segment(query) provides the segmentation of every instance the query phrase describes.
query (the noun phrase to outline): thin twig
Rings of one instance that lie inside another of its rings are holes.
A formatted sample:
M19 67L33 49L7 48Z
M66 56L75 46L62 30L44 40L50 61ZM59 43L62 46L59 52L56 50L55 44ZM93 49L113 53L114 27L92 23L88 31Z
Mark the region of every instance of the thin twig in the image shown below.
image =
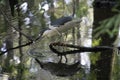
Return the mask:
M29 40L32 41L32 39L21 31L13 25L11 23L7 15L3 10L4 9L0 8L0 11L4 17L7 22L8 22L9 26L13 28L24 36Z
M1 9L0 10L1 14L2 14L7 22L8 22L9 26L13 28L24 36L31 41L22 45L17 46L12 48L10 48L3 52L4 51L1 51L0 56L9 51L23 47L27 46L33 43L38 40L44 38L42 37L43 33L42 31L39 36L34 40L33 40L28 36L21 31L13 25L11 23L8 17L7 18L7 14L3 11L2 7L0 7Z
M31 41L22 45L17 46L12 48L10 48L5 51L0 53L0 56L4 54L9 51L23 47L30 45L36 41L39 40L43 38L42 35L42 33L40 36L33 41Z

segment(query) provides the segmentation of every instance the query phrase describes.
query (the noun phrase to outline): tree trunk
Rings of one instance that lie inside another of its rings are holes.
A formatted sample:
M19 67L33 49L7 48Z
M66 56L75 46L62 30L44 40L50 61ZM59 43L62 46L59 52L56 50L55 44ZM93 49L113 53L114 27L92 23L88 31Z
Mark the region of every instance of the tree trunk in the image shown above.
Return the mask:
M13 42L12 29L13 28L9 27L9 24L6 20L5 18L5 26L7 29L7 36L5 40L6 48L7 49L14 47L13 46ZM11 50L12 51L8 51L7 54L7 58L5 60L3 68L3 72L12 73L11 69L9 68L11 67L10 60L14 59L13 58L13 51ZM9 5L9 1L5 1L5 4L4 11L10 20L11 20L12 17L11 14ZM9 22L13 23L11 21Z
M19 66L18 71L17 80L25 80L25 76L24 73L25 69L24 60L24 56L22 47L20 47L19 50L20 58L20 62L18 66ZM18 18L19 16L18 23L18 28L20 32L21 30L22 32L22 27L21 29L22 23L22 19L21 15L23 14L20 13L20 9L18 7ZM18 42L19 45L22 45L23 37L22 39L22 35L19 31L19 37Z
M111 67L113 55L113 51L112 50L110 51L101 52L100 58L97 62L96 69L97 67L97 80L112 80L110 79L111 73L111 71L112 67ZM108 5L104 3L101 3L105 0L95 0L94 13L94 26L93 30L97 28L99 26L99 22L105 19L113 16L114 15L116 14L111 11L111 7ZM111 46L114 40L114 38L112 38L107 34L102 34L104 35L100 35L100 36L102 40L100 44L101 45L107 46L105 45L110 46ZM94 35L96 33L93 33L93 37ZM111 0L107 1L109 2Z

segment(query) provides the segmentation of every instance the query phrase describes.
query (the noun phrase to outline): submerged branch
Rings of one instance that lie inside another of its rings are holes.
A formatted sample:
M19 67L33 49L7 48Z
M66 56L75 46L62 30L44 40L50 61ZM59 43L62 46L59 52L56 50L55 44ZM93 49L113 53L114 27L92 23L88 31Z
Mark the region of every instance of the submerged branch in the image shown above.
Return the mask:
M97 52L109 50L113 50L114 48L115 47L104 46L88 47L82 47L77 45L67 44L62 43L58 42L59 43L51 43L49 46L51 51L55 52L54 53L59 55L60 56L64 55L77 53L84 52ZM62 52L56 49L55 46L59 46L64 47L72 48L75 50L64 51ZM118 49L120 49L120 47L116 47Z

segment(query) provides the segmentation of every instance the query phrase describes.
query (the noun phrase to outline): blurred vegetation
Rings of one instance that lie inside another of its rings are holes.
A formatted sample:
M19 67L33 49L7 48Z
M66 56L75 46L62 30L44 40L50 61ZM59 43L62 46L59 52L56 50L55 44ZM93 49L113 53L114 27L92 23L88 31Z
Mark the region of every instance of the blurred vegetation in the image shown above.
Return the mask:
M8 59L9 57L5 55L9 55L8 54L1 56L0 55L1 59L0 61L1 63L0 65L2 69L1 72L1 74L7 73L10 77L11 79L24 80L29 80L33 78L35 78L32 80L36 80L34 79L38 77L37 76L38 71L34 72L35 71L31 72L29 71L34 68L36 66L35 70L36 69L40 68L37 64L33 63L34 61L33 57L39 57L39 59L42 61L52 58L57 62L58 61L58 57L56 55L52 54L50 53L52 53L49 49L48 44L49 46L50 42L57 41L63 41L76 44L78 42L74 41L78 39L78 36L79 32L78 28L74 28L74 30L72 29L67 31L61 36L55 36L51 38L45 38L41 40L39 40L33 44L32 45L21 48L20 48L13 50L13 54L10 63L10 65L6 66L4 65L6 64L4 60ZM27 1L28 5L29 11L25 13L23 15L22 11L18 12L17 9L17 7L15 7L15 15L16 16L12 17L11 24L15 24L13 25L17 28L21 28L21 30L22 32L33 40L39 36L40 32L49 27L46 25L46 21L44 15L44 13L42 7L40 9L40 4L45 1L41 0L29 0L31 1ZM63 1L65 0L57 1L57 7L53 6L53 4L52 0L47 0L49 5L49 9L47 12L49 16L50 14L50 19L53 20L63 16L71 15L73 10L72 11L73 3L71 2L68 4L67 4ZM0 15L0 26L1 24L0 31L0 46L1 48L6 47L2 44L5 43L6 37L10 35L6 33L9 31L9 30L5 23L6 23L5 17L1 14ZM12 28L13 32L11 32L11 33L13 37L13 47L15 47L26 43L30 41L24 36L21 36L20 38L20 33ZM76 6L76 17L81 17L87 15L87 11L88 7L86 2L88 1L81 0ZM25 19L27 19L30 18L31 22L30 24L25 24ZM6 3L4 0L0 0L0 5L1 3L4 7L6 4ZM82 77L82 73L80 72L81 74L76 74L79 76L81 76L77 78L82 78ZM19 1L19 3L20 5L24 3L24 1ZM56 78L54 79L62 80L62 78ZM35 55L29 55L33 53L37 54ZM46 57L40 57L41 56L39 55L43 55ZM30 17L29 12L32 14ZM63 78L63 80L66 80L66 78ZM31 53L29 52L32 51ZM68 79L70 79L69 77Z
M104 20L99 23L101 25L97 28L95 28L97 29L93 31L96 33L94 37L97 37L102 34L107 33L109 35L111 36L109 37L113 37L118 33L120 24L119 25L120 21L120 1L118 0L116 0L116 4L113 8L112 6L112 10L111 8L112 12L116 13L117 14L112 17L108 18Z
M29 46L23 47L22 49L23 55L23 64L18 63L17 61L19 61L21 56L20 51L19 53L18 49L14 50L14 54L13 57L17 57L17 59L13 58L9 66L5 66L4 61L7 57L8 56L2 55L4 56L0 56L0 66L2 67L2 71L1 74L4 73L8 73L8 74L11 78L13 77L18 78L21 69L24 74L22 78L22 80L29 80L33 78L33 80L37 77L38 73L37 71L35 72L30 72L30 69L33 68L37 68L37 69L39 72L38 68L41 68L36 64L35 63L33 57L39 57L40 60L44 61L48 59L48 58L52 58L53 60L57 62L58 61L58 57L56 55L52 54L50 53L52 53L49 49L48 44L49 46L50 42L59 41L67 42L75 44L78 44L77 40L78 41L80 37L80 35L79 28L76 28L69 30L62 34L62 35L49 38L44 38L46 39L39 40L35 43ZM28 13L24 14L21 14L21 16L16 15L18 14L17 10L15 10L15 17L13 17L12 23L15 23L15 25L19 25L18 24L19 17L21 17L22 25L21 23L22 32L24 33L34 40L34 39L38 37L39 33L48 27L46 24L46 22L44 16L43 9L39 9L39 5L45 0L32 0L28 1L29 6L30 10L29 8L30 12L34 15L32 17L28 16ZM112 37L116 34L118 33L118 28L120 20L120 16L118 7L120 6L118 5L117 5L111 10L118 12L118 14L112 17L101 22L100 23L101 25L95 30L96 34L96 35L92 37L98 37L100 34L107 33ZM48 13L51 17L50 16L51 20L53 20L65 15L70 15L72 12L72 2L68 4L65 3L64 0L60 0L57 2L57 6L59 7L54 8L52 1L53 0L47 0L50 6L50 10L49 8ZM87 0L80 0L80 2L76 4L76 18L80 18L87 15L89 6L87 4ZM56 80L73 80L82 79L87 76L88 76L86 80L96 80L96 71L91 72L90 75L85 75L84 70L82 72L82 70L72 77L68 78L62 78L64 79L57 77L57 78L55 77ZM2 14L0 12L0 46L2 49L4 41L9 34L7 34L8 28L5 24L5 20ZM11 32L13 35L13 47L18 46L19 36L18 32L13 30L13 32ZM91 53L90 56L91 62L92 64L96 64L96 62L99 58L100 54L98 53ZM24 24L24 20L26 17L30 17L33 21L28 25ZM29 55L29 51L33 49L35 48L39 50L34 50L37 52L35 56L34 56ZM93 41L93 46L98 46L101 40L100 38L97 40ZM119 66L115 66L113 76L117 75L115 74L120 74L116 71L119 70ZM29 40L22 36L22 44L27 43ZM0 0L0 4L5 5L4 0ZM37 55L42 55L46 56L44 58L42 57L36 56ZM119 64L119 60L116 60L115 63L117 65L118 62ZM21 4L24 2L20 1L19 0L19 4ZM117 80L118 79L117 76L115 80ZM120 59L116 56L117 58L115 59ZM7 69L7 72L3 72L6 71ZM71 56L70 57L71 59ZM71 60L72 62L72 59Z

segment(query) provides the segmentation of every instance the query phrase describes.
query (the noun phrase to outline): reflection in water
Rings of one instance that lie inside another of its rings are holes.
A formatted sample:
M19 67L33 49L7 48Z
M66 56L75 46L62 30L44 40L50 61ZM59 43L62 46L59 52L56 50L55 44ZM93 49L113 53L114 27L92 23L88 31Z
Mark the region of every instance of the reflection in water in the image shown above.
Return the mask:
M89 73L90 69L90 64L89 53L85 52L86 53L81 53L81 64L84 65L85 71L85 73Z
M92 27L93 19L92 12L90 12L94 9L89 9L89 13L91 13L89 15L82 18L82 23L79 25L81 25L80 29L80 33L81 37L80 40L81 46L90 47L91 47L92 43ZM80 53L81 60L81 64L85 67L83 67L85 70L85 74L82 79L85 80L87 79L87 75L89 75L90 71L90 66L91 64L89 54L91 53L87 52L83 52L85 53ZM91 16L89 19L88 16Z

